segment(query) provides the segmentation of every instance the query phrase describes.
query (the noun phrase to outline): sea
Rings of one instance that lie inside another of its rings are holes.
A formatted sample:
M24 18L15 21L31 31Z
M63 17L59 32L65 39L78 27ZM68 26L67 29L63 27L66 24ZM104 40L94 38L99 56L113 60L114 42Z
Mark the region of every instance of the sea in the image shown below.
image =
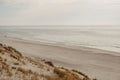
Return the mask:
M66 45L83 46L88 47L101 49L110 51L119 52L120 54L120 26L78 26L70 25L65 26L61 25L42 25L38 26L0 26L0 35L4 35L5 36L17 38L28 40L44 42L49 43L63 44Z

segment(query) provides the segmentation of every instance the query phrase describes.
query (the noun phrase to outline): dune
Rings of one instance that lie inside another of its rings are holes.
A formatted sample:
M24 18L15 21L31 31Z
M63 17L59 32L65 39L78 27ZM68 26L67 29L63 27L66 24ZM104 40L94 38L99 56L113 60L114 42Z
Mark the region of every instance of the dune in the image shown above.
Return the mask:
M14 48L10 46L5 46L7 45L0 44L0 80L91 80L88 76L81 72L76 70L70 70L63 67L58 67L54 66L52 62L44 60L41 59L41 60L34 57L28 57L24 55L20 52L18 51Z
M80 46L79 47L71 46L67 46L59 44L52 44L40 42L37 42L25 40L19 39L8 37L2 37L1 35L0 39L0 43L5 44L6 44L13 47L25 55L31 57L35 57L37 59L44 59L50 61L56 66L63 67L71 70L74 69L81 72L90 76L90 78L96 78L98 80L120 80L120 56L112 55L113 54L120 54L116 52L102 50L93 48L89 48ZM74 80L73 78L72 80Z

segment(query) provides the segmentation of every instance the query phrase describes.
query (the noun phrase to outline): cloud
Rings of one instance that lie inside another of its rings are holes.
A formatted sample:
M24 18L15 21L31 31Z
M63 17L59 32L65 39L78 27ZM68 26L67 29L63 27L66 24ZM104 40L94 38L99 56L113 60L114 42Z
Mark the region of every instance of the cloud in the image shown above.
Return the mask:
M69 24L73 25L75 24L80 25L85 24L89 25L90 24L116 24L118 23L120 19L120 15L119 0L1 0L0 2L2 5L0 9L1 11L2 9L2 13L0 13L0 24L13 24L20 25L20 24L24 25L28 24L34 25L34 24L38 25L47 24L47 25L52 24Z

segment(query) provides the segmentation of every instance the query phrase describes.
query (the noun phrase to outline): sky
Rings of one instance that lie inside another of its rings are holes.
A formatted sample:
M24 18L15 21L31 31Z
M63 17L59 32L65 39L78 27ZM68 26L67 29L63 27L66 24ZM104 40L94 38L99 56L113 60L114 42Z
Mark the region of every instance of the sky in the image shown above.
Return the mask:
M120 0L0 0L0 25L120 25Z

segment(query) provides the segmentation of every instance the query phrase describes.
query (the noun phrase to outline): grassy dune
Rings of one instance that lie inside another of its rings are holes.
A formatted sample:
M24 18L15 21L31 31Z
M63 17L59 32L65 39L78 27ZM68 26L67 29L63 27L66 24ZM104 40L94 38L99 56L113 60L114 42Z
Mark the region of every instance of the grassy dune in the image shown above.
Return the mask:
M1 44L0 45L0 80L91 80L87 75L79 71L75 70L70 70L62 67L58 67L54 66L54 64L52 62L44 60L39 60L33 57L29 57L24 55L23 54L12 47Z

